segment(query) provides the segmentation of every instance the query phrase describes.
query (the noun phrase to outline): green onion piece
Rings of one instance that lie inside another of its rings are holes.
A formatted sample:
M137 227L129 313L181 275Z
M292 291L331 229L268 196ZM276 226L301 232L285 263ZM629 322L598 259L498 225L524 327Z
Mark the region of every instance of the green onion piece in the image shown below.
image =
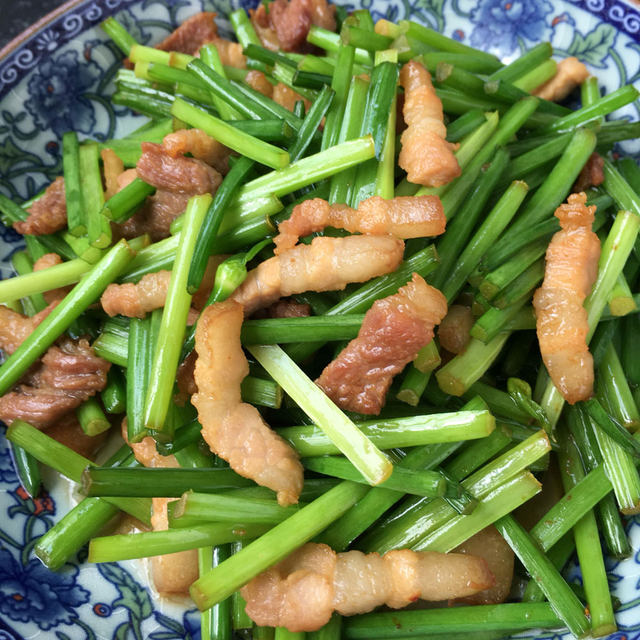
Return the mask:
M509 394L520 409L526 413L537 423L539 427L544 429L547 433L551 433L551 426L543 409L532 398L531 386L523 380L512 377L507 380L507 386Z
M0 303L5 303L48 291L60 287L77 283L85 273L91 270L92 265L79 258L48 267L38 271L34 271L0 281Z
M214 44L208 44L200 48L199 52L199 56L203 63L211 68L223 78L227 78L218 50ZM223 100L212 94L214 104L219 113L221 118L225 120L234 120L240 117L240 113Z
M160 555L208 546L224 544L238 540L256 538L268 530L268 525L215 523L210 523L187 528L173 529L132 534L124 534L92 538L89 547L88 562L118 562L123 560Z
M137 44L135 38L114 18L110 16L99 25L102 29L113 41L124 54L128 56L132 46Z
M484 374L498 356L511 333L506 331L499 334L486 344L476 338L472 338L464 353L456 356L436 372L436 378L441 389L450 395L461 396Z
M495 421L490 413L481 409L455 412L359 422L357 426L361 432L381 449L389 449L403 447L411 447L437 443L465 441L488 436L495 429ZM279 435L289 441L302 458L340 453L339 449L322 430L319 426L288 427L278 430Z
M619 358L613 343L609 340L601 360L597 365L599 374L599 383L602 394L607 400L607 404L611 414L619 424L634 431L640 426L640 415Z
M331 53L338 53L342 41L339 35L316 25L311 25L307 37L308 42ZM355 53L354 60L361 64L371 66L373 61L371 55L367 50L356 48Z
M353 47L341 45L339 49L334 72L332 78L331 87L335 94L326 116L321 147L322 151L338 143L340 131L340 125L343 119L350 85L352 81L352 74L355 51Z
M361 313L347 316L336 317L330 316L313 316L298 318L278 318L247 320L243 323L241 337L243 344L278 344L298 342L349 340L357 336L364 317Z
M213 469L187 468L125 468L89 467L82 473L82 489L85 494L92 497L107 496L175 497L179 497L186 491L192 490L204 493L212 493L226 489L231 489L253 485L250 480L240 477L229 468Z
M199 128L223 144L242 155L275 169L284 168L289 164L289 154L281 149L247 134L206 112L179 98L174 101L171 111L172 115L195 127Z
M87 229L87 221L82 196L79 161L79 146L77 136L75 132L68 132L63 135L63 148L62 155L68 227L71 233L76 236L80 236L86 233Z
M187 281L187 289L192 295L200 287L215 238L218 232L225 212L237 189L253 167L255 163L247 158L242 157L237 160L218 188L200 229L197 233Z
M191 299L186 287L189 269L195 245L205 216L213 199L209 194L191 197L186 212L185 225L181 233L160 326L149 380L149 384L145 404L145 426L159 431L163 430L174 383Z
M363 78L355 77L350 80L350 85L346 100L342 122L337 135L337 142L342 143L346 141L356 139L360 132L365 110L369 83ZM330 203L340 202L345 203L350 201L353 190L357 172L355 168L351 168L343 172L334 175L331 180L329 199Z
M316 631L308 633L308 640L341 640L342 617L339 615L334 613L329 622L320 629Z
M15 420L7 431L6 436L8 440L22 447L36 459L76 482L80 481L85 467L92 465L91 461L75 452L29 424L20 420ZM138 498L108 498L107 501L144 522L149 523L150 513L150 501Z
M431 638L435 640L459 640L471 636L480 640L490 640L481 634L488 632L498 632L497 638L520 631L527 631L532 628L547 629L555 629L563 627L563 623L549 603L513 603L492 605L457 607L371 613L346 619L344 627L344 637L348 640L367 640L397 638Z
M280 386L273 381L259 378L251 376L247 376L241 383L241 392L243 401L251 404L277 409L281 406L284 394Z
M105 415L100 405L95 398L90 398L76 409L76 415L82 429L87 436L94 436L104 432L111 427L111 423Z
M154 337L156 338L162 311L156 310L151 314L147 314L146 318L130 318L126 360L128 374L126 380L127 425L127 440L131 443L137 443L149 434L144 421L144 405L148 390L151 366L153 359L155 344ZM105 339L104 334L99 339L101 347L98 351L103 352Z
M535 132L538 134L557 133L570 130L598 119L636 100L640 94L632 85L625 85L601 98L593 103L575 111L568 115L560 118L548 125L540 128Z
M513 83L524 74L551 57L553 50L549 42L544 42L533 47L510 63L495 71L488 79L493 80L503 79Z
M201 640L232 640L233 634L231 616L231 600L227 599L201 614ZM214 547L202 547L198 549L198 559L199 575L202 576L213 567L217 566L229 557L231 552L229 545L219 545Z
M103 216L115 222L123 222L129 218L136 212L146 199L146 198L154 193L156 189L139 178L136 178L120 191L107 200L102 209Z
M68 512L50 529L43 536L39 538L34 548L34 553L45 565L51 571L59 570L90 539L104 529L105 525L119 513L117 507L100 498L85 498Z
M101 393L101 400L106 412L110 414L118 414L126 412L126 382L122 374L113 366L108 373L107 378L107 384Z
M231 494L199 493L188 491L180 500L171 503L169 511L169 527L185 527L181 521L191 522L195 524L201 524L207 521L216 522L241 522L249 524L259 523L266 524L276 524L283 521L300 510L301 506L297 505L282 508L275 499L266 499L243 497ZM208 471L226 471L226 469L211 469Z
M567 196L580 171L594 150L596 142L596 135L590 129L578 129L575 133L562 155L545 181L535 192L522 212L495 246L496 251L522 234L527 234L529 229L533 224L545 219L562 203Z
M517 79L512 82L514 86L528 92L532 92L555 76L557 72L557 64L555 60L551 59L547 59Z
M432 29L411 21L401 20L397 23L401 30L406 31L407 35L424 43L435 50L454 53L463 53L473 55L478 59L486 60L490 64L501 63L495 56L471 47L446 36Z
M608 552L614 558L621 559L629 556L632 552L617 506L614 496L609 492L596 506L596 513ZM592 471L603 464L602 456L589 419L580 408L576 407L569 411L569 427L579 449L587 471Z
M431 499L411 498L408 507L405 502L382 525L363 539L360 548L381 553L396 548L413 547L424 537L456 516L456 512L444 499ZM502 454L476 471L462 482L462 487L478 500L482 500L499 486L513 478L547 453L550 448L549 439L543 431L538 431L525 440Z
M65 298L29 336L5 362L0 369L0 394L6 393L22 376L27 370L82 313L97 300L107 286L121 273L132 258L132 254L126 242L121 240L91 269Z
M595 516L591 510L579 522L574 525L573 529L578 557L581 569L582 581L587 598L592 629L594 636L599 637L615 632L617 628L614 616L606 570ZM581 480L586 476L575 441L567 434L561 431L562 443L559 455L559 466L565 491L569 491Z
M298 133L296 140L289 150L290 157L292 162L301 158L311 142L321 122L331 105L335 95L333 90L325 86L316 99L309 110Z
M393 471L387 479L379 484L380 487L394 490L398 492L431 497L443 497L448 490L446 480L438 471L428 471L410 470L394 467ZM361 483L368 484L366 480L348 460L337 456L325 456L321 457L309 458L304 461L305 468L326 475Z
M356 467L371 484L380 484L392 473L393 466L387 457L374 445L306 375L286 353L277 346L261 346L255 345L248 347L250 351L271 376L285 391L328 436L340 450Z
M41 478L40 471L37 460L22 447L10 442L9 449L15 471L22 487L31 498L35 498L39 493L41 484Z
M375 147L371 136L365 136L354 140L350 140L299 160L285 168L259 177L248 183L239 190L237 202L242 203L248 202L257 197L270 193L280 197L313 183L341 172L373 157L375 153Z
M256 575L279 561L301 545L311 539L354 505L368 491L365 486L345 481L333 488L269 531L196 581L190 589L191 597L202 611L223 600Z
M238 9L229 14L229 19L232 25L238 41L241 45L245 48L252 44L261 46L261 42L255 30L244 9Z
M433 286L441 289L452 270L474 227L496 184L507 168L509 157L506 151L499 149L492 160L490 166L478 176L467 199L462 206L460 212L448 226L447 233L438 241L437 248L440 259L440 264L432 279Z
M401 498L398 492L378 487L370 489L366 495L352 508L330 526L321 536L321 541L327 544L337 551L343 551L360 535ZM428 470L435 467L460 447L460 443L442 443L418 447L412 450L395 468Z
M495 525L530 574L534 578L554 609L572 633L577 637L582 637L588 634L590 626L581 603L551 562L541 551L532 538L512 516L508 515L497 521Z
M99 162L99 151L97 143L83 144L79 149L79 168L82 178L80 183L82 199L87 226L87 233L89 242L92 247L105 248L111 245L111 227L109 221L102 213L104 202L104 196L102 188L102 179Z
M610 294L608 300L609 312L614 316L623 316L637 311L638 309L627 281L624 274L620 274L613 289Z
M482 499L471 513L467 515L458 515L449 520L443 525L420 540L413 548L417 551L436 551L444 553L451 551L474 535L500 518L506 515L540 492L541 488L540 484L531 473L523 471L491 492Z

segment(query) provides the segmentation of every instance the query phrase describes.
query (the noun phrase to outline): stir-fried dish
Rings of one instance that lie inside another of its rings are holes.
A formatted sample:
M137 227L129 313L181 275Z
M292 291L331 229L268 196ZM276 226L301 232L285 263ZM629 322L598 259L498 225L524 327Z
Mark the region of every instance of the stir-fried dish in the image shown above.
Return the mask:
M276 0L230 14L236 40L220 32L213 12L194 14L155 47L141 45L112 17L101 26L124 54L112 101L148 116L148 122L125 138L96 142L69 132L63 138L63 174L25 204L0 195L1 220L23 234L28 249L14 253L15 277L0 282L0 411L25 490L35 498L40 490L39 461L72 479L86 497L38 541L34 552L51 571L60 570L87 542L89 563L151 557L153 588L162 595L189 594L202 613L202 639L230 640L234 631L251 629L253 639L451 637L475 632L495 639L532 628L566 629L578 637L607 635L617 628L604 558L630 555L623 517L640 512L639 444L634 432L640 425L640 371L635 357L639 296L640 168L613 145L640 136L640 124L609 116L639 97L632 85L602 96L596 79L576 57L554 62L552 47L543 42L509 64L413 22L374 21L366 9L348 14L323 0ZM562 572L573 557L582 571L579 585ZM128 514L134 533L112 529L117 514ZM107 439L121 447L107 460L102 448Z

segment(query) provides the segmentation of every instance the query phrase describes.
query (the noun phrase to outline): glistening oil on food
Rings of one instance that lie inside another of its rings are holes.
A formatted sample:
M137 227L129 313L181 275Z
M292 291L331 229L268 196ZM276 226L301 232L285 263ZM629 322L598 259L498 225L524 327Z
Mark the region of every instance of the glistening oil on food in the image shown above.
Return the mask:
M102 1L73 3L8 49L0 62L0 205L4 280L0 284L0 417L7 426L0 448L0 633L3 637L112 638L380 638L439 637L637 637L639 628L636 514L640 500L636 345L640 174L637 165L638 10L622 2L397 2L334 6L322 0L277 0L263 3Z

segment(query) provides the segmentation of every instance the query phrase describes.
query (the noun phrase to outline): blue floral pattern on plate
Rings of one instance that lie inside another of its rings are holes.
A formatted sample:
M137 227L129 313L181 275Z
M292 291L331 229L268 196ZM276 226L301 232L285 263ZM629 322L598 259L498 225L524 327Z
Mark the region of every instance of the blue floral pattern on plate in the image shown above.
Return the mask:
M60 174L60 137L69 127L99 140L124 135L145 120L108 102L113 89L112 79L121 63L121 54L96 26L112 14L143 44L155 43L191 14L203 10L218 10L222 32L230 30L224 18L234 8L255 6L258 0L79 0L0 59L0 190L13 197L27 199ZM87 565L81 556L57 575L47 571L31 553L36 540L64 514L73 501L67 482L47 476L49 491L32 501L18 484L4 436L0 433L0 639L17 639L42 633L60 640L93 640L98 638L167 640L200 639L199 614L187 601L159 600L148 587L145 565L137 561L99 565ZM374 18L411 19L432 27L458 40L497 53L507 62L542 39L551 41L559 56L577 55L589 65L606 91L640 80L640 11L620 0L363 0L357 4L371 10ZM610 638L640 639L640 523L630 519L627 527L636 556L620 563L609 562L612 589L624 604L617 616L621 630ZM0 225L0 273L9 272L8 258L20 246L20 236ZM639 119L637 103L616 113L614 117ZM556 639L569 637L551 632L528 637ZM638 143L627 143L625 151L640 152ZM348 9L356 3L340 1Z

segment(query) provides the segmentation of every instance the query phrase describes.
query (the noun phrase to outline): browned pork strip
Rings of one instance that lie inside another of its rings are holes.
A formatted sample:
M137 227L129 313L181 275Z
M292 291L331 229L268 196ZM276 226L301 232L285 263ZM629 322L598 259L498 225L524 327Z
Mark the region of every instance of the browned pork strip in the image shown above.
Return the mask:
M250 271L246 280L234 293L232 298L243 305L247 316L257 310L271 305L280 298L307 291L318 291L341 290L350 282L364 282L374 277L395 271L402 259L404 245L402 241L391 236L366 236L362 235L341 238L327 237L315 237L310 245L301 244L261 263L257 268Z
M195 338L195 349L198 355L195 367L195 382L199 393L192 395L192 403L197 409L203 437L214 453L225 459L236 472L276 491L278 502L283 505L296 503L303 485L303 469L295 451L265 423L256 408L242 401L240 387L242 381L250 371L241 346L240 333L243 317L243 307L232 299L206 307L198 323Z
M63 261L59 255L55 253L47 253L39 258L33 265L33 271L36 272L54 266L61 264ZM48 305L49 303L61 301L69 292L74 286L68 286L66 287L61 287L44 292L43 291L43 296Z
M49 348L42 359L42 366L29 376L29 384L23 384L0 398L0 419L9 424L16 419L22 419L39 428L48 428L96 393L104 388L110 363L96 356L86 340L75 341L66 339Z
M251 19L264 46L274 50L295 51L307 49L306 40L311 25L316 25L332 31L336 30L335 13L336 7L325 0L276 0L269 4L268 9L261 3L256 10L250 10Z
M600 254L600 242L592 227L596 206L586 206L586 193L570 194L567 204L561 204L554 213L563 228L553 236L546 253L545 277L541 287L534 293L533 304L536 315L536 327L542 359L556 388L570 404L587 399L592 395L594 378L593 359L586 342L586 337L589 329L587 314L583 303L597 277L598 262Z
M124 238L131 238L148 232L154 242L169 236L171 222L185 211L188 200L194 195L215 192L222 180L222 176L214 169L202 161L180 155L174 157L161 145L143 142L141 146L143 153L136 167L136 175L157 189L156 193L148 198L143 207L127 221L115 227ZM127 171L120 181L121 189L136 176Z
M65 227L67 223L67 218L64 179L58 176L47 188L42 196L28 209L29 215L25 221L17 222L13 224L14 229L22 234L34 235L51 234Z
M296 206L288 219L280 223L275 241L277 254L296 245L299 238L328 227L342 228L352 233L356 232L371 235L382 235L389 234L402 239L441 235L445 231L446 220L440 199L435 196L426 195L408 197L402 196L387 200L377 196L370 197L359 203L357 210L342 204L331 204L320 198L309 199Z
M367 313L357 337L350 342L334 361L326 367L316 382L335 403L343 409L365 414L378 414L384 404L385 397L394 376L416 357L418 351L432 339L434 326L445 316L447 309L446 299L440 291L428 285L419 275L414 273L412 280L395 294L377 301Z
M558 63L556 75L535 90L533 94L543 99L559 101L568 96L570 92L583 82L589 76L589 72L585 65L575 57L571 56L562 60Z
M327 623L334 610L343 615L353 615L367 612L383 604L393 608L401 608L419 599L435 601L467 596L491 587L495 580L483 558L457 553L417 552L406 549L390 551L382 556L376 553L364 554L358 550L336 554L328 545L308 543L277 564L257 576L241 589L241 593L247 602L246 613L260 626L283 626L293 632L317 630Z
M187 593L190 586L198 576L197 550L193 549L180 552L152 557L151 562L154 585L160 594L176 594ZM174 455L163 456L158 453L155 440L151 437L146 437L136 443L130 443L127 439L127 422L126 417L122 423L122 435L133 450L136 460L145 467L156 468L176 468L180 466ZM168 529L168 503L175 499L156 497L152 499L152 510L151 523L154 531L160 531Z
M165 51L174 51L191 55L196 55L200 47L215 40L218 36L217 26L214 20L217 14L214 12L200 12L188 18L161 42L154 47Z
M573 186L572 191L577 193L584 191L592 187L599 186L604 180L604 160L596 151L590 156Z
M14 311L3 305L0 305L0 349L10 356L40 323L45 319L58 303L58 301L54 301L43 310L31 317L28 317Z

